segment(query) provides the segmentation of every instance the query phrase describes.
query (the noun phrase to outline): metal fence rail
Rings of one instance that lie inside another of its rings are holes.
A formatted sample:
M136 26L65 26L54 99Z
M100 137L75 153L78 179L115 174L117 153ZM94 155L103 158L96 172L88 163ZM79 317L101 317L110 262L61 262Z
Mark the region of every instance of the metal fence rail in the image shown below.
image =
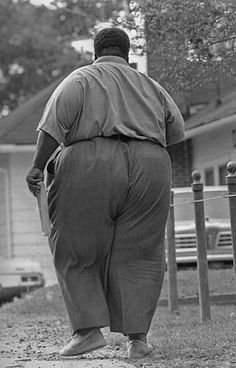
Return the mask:
M171 207L175 207L181 205L194 204L192 203L205 202L220 199L228 199L232 197L236 197L236 193L230 193L232 194L226 193L225 192L222 196L218 196L209 198L205 198L197 200L192 200L181 202L175 204L171 203L170 206Z

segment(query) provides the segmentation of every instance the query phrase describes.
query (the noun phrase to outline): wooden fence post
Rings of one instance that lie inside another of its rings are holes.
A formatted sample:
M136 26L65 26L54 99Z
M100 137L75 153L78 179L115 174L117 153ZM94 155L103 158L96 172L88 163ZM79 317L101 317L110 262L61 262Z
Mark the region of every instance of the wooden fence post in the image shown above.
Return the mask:
M235 278L236 276L236 196L229 197L231 196L229 195L236 195L236 163L234 162L228 162L227 167L228 174L226 177L226 181L228 186L229 200L230 219L231 225L232 244L233 248L233 260L234 264Z
M197 252L198 283L199 295L200 314L201 322L211 319L210 310L210 299L209 295L208 274L207 250L206 245L205 219L203 196L203 185L201 182L201 175L197 170L192 173L193 182L192 186L194 201L195 222L196 226Z
M174 312L178 309L178 305L177 282L177 271L176 258L175 237L175 233L174 210L174 193L175 192L171 191L171 200L169 212L167 222L167 262L168 284L168 305L170 312Z

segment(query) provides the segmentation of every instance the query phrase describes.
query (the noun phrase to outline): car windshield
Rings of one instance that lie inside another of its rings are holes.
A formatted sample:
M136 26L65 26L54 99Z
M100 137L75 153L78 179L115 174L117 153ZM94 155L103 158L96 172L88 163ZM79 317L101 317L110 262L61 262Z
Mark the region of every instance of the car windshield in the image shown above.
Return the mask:
M229 209L228 198L222 198L225 193L227 193L227 188L223 186L220 190L205 187L204 192L204 199L206 199L204 206L205 218L214 219L229 219ZM183 188L181 190L179 189L174 190L174 202L175 206L174 209L175 217L175 221L189 221L187 220L194 221L194 208L193 203L184 203L189 202L193 200L193 195L192 191L188 189L189 190L184 191ZM217 199L207 200L208 199L216 197L222 197Z

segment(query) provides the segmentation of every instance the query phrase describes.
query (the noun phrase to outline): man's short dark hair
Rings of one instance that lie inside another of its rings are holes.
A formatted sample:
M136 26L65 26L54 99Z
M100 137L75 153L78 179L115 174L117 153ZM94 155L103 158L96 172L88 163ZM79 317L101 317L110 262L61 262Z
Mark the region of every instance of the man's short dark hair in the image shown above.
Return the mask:
M128 60L128 56L130 48L130 41L128 35L122 30L118 28L110 27L109 28L105 28L98 32L94 40L94 44L95 58L106 55L111 55L120 56L127 60Z

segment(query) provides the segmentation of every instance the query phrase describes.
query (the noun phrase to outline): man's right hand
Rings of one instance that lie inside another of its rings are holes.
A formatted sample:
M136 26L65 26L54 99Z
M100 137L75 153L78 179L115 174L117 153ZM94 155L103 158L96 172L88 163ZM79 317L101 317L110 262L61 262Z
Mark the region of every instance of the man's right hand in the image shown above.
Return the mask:
M40 187L39 183L43 181L44 179L44 175L42 171L40 169L33 167L28 173L26 177L26 181L29 189L32 194L36 197L38 195L40 191Z

